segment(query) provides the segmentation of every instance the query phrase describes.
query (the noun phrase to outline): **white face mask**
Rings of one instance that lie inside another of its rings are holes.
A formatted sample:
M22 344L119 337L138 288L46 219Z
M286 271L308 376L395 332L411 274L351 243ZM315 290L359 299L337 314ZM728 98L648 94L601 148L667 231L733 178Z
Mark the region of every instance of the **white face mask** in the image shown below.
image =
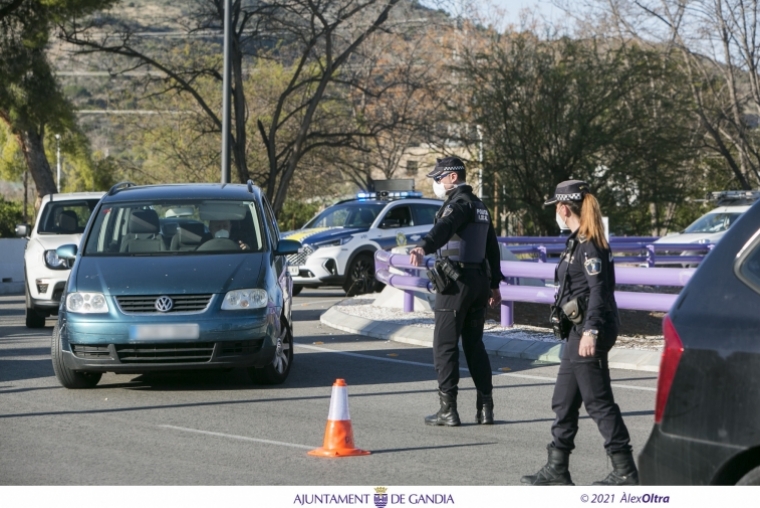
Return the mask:
M227 230L221 229L223 230L219 230L215 233L214 238L229 238L229 231Z
M562 217L561 217L559 213L556 213L556 217L555 218L557 223L560 228L560 230L566 230L570 229L564 221Z
M446 197L447 191L444 184L439 182L434 181L433 184L433 191L434 193L437 197L442 199Z

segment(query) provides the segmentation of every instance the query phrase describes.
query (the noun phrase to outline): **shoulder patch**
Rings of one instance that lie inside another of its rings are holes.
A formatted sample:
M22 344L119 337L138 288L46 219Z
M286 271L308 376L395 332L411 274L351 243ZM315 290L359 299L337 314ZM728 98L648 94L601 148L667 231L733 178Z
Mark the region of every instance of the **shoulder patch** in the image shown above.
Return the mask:
M449 215L453 212L453 209L451 205L447 205L442 214L441 217L445 217Z
M584 267L589 276L593 276L598 275L602 270L602 263L600 258L596 257L588 259L584 262Z

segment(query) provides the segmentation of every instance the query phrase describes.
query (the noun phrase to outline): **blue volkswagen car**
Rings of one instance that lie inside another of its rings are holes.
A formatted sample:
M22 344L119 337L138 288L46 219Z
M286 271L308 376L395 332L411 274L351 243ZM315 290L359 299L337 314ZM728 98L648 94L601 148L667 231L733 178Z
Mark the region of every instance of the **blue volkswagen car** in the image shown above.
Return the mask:
M250 182L246 185L198 184L139 186L129 183L117 184L103 197L92 214L79 246L67 244L56 249L61 258L74 260L52 336L52 362L57 379L65 388L89 388L96 385L104 372L124 373L238 367L246 369L254 382L273 384L285 382L293 362L291 310L292 280L287 269L286 255L296 253L301 243L281 239L271 206L261 191Z

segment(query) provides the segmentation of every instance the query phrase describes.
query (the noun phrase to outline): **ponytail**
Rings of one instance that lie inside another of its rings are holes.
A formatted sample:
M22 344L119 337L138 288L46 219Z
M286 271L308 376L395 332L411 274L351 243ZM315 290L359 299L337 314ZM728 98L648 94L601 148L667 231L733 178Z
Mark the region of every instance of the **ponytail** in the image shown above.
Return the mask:
M579 235L584 237L589 240L593 241L598 247L606 249L610 247L604 233L604 227L601 210L598 200L591 194L586 194L583 199L580 210L580 222Z
M582 201L562 201L562 203L568 206L573 214L579 217L580 225L577 235L593 242L600 248L607 249L609 245L604 234L604 228L600 206L596 198L587 192L584 196Z

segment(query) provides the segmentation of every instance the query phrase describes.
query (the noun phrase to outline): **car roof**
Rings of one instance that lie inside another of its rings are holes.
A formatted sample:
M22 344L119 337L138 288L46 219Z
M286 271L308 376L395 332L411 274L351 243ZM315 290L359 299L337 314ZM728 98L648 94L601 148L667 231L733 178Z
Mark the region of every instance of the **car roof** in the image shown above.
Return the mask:
M228 199L251 200L259 201L261 197L261 190L255 185L208 183L185 183L181 184L166 184L141 186L116 184L102 200L109 203L148 200L146 201L173 199Z
M744 212L750 209L752 205L742 205L740 206L724 206L718 207L710 211L702 216L715 213L719 213Z
M106 194L104 192L76 192L72 193L60 193L48 194L43 197L42 202L43 204L50 201L58 202L63 201L77 200L88 199L99 199Z
M366 203L383 205L383 206L401 202L415 204L434 204L440 206L444 201L428 198L407 198L385 199L359 198L353 198L351 199L343 200L336 203L332 206L343 204L357 204Z

